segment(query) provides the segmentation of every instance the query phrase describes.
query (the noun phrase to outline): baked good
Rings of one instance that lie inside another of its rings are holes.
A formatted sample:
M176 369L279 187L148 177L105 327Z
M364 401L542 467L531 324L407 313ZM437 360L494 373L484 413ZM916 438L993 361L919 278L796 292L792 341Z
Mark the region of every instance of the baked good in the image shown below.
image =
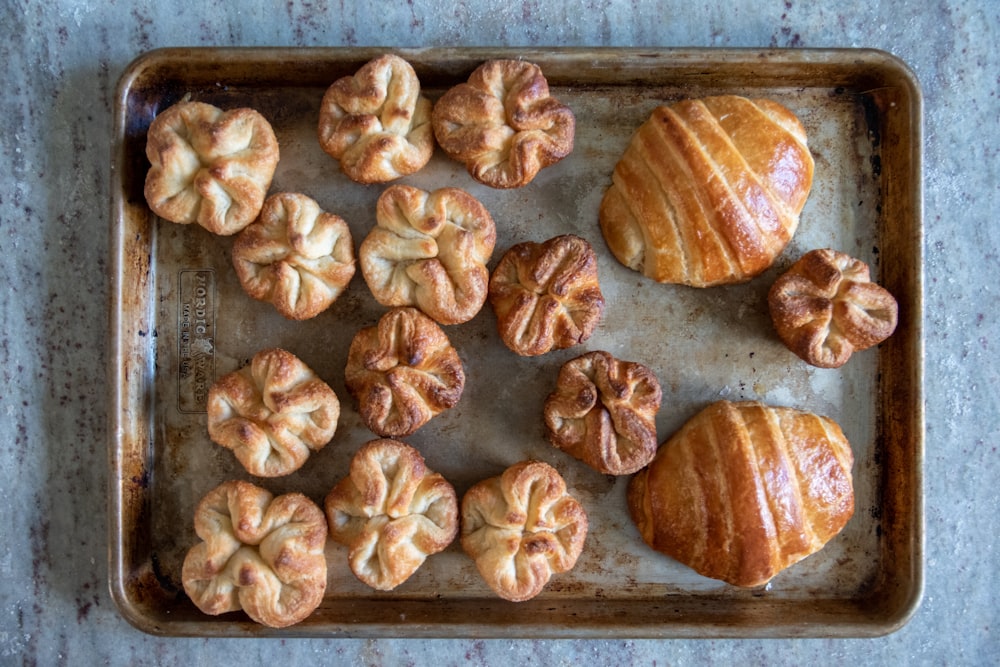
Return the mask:
M429 192L405 185L392 185L378 199L376 210L377 223L359 247L362 274L377 301L384 306L415 306L440 324L458 324L472 319L485 303L489 278L488 264L496 242L496 231L493 219L485 207L473 196L458 188L444 188Z
M326 519L321 509L301 493L290 493L276 497L266 490L245 481L227 481L203 496L195 511L194 528L200 541L187 552L182 568L182 581L185 592L203 613L213 615L242 610L254 621L275 628L287 627L303 620L315 610L322 600L327 585L327 565L324 552L327 535Z
M897 325L898 305L891 293L871 280L868 265L844 253L830 249L816 249L805 254L774 282L768 293L769 310L777 333L788 348L807 363L822 368L836 368L845 364L853 353L881 343L893 333Z
M766 583L782 570L819 550L843 528L853 513L852 450L840 427L828 418L791 408L768 406L758 402L717 402L706 407L662 445L653 461L631 479L627 493L628 508L645 543L704 575L742 587L756 587Z
M793 236L812 184L814 165L803 126L791 111L773 101L729 95L686 100L657 107L637 131L613 171L612 183L602 199L599 212L600 225L609 249L621 263L657 281L701 287L747 281L769 267Z
M463 164L474 179L488 186L505 189L522 187L532 181L540 170L557 162L572 152L575 132L575 116L569 108L550 95L548 83L538 65L518 60L490 60L480 65L465 82L451 88L435 103L432 116L435 139L447 155Z
M196 223L215 234L232 235L251 223L259 213L279 160L279 146L271 125L263 115L251 108L239 108L226 111L203 102L183 101L167 108L156 116L148 129L146 151L150 166L145 182L144 195L152 211L163 219L180 224Z
M439 474L428 468L419 452L407 444L391 439L372 440L360 448L351 461L349 475L336 484L324 501L331 539L349 548L348 559L351 570L360 581L377 590L392 590L408 579L424 562L427 557L445 549L456 537L459 525L457 496L452 485Z
M265 201L258 219L238 233L233 242L232 261L242 287L252 298L272 303L279 313L288 319L301 320L312 318L328 308L343 293L355 272L355 257L352 237L347 224L342 218L322 210L317 202L303 194L283 192L272 195Z
M210 388L207 405L208 432L212 441L232 451L249 473L262 477L273 477L286 475L300 468L312 452L321 450L332 438L336 430L340 413L340 404L335 392L295 355L281 348L271 348L256 353L249 364L216 380Z
M412 66L400 56L385 54L368 62L353 75L340 78L329 87L323 97L319 113L318 140L323 150L338 161L343 172L354 181L361 183L384 183L416 172L428 162L435 150L431 121L432 103L421 94L420 82Z
M660 407L662 394L659 382L650 368L638 363L620 360L603 351L592 351L568 361L561 367L555 389L545 400L543 412L547 435L552 444L602 473L613 475L631 474L648 464L655 454L658 446L655 418Z
M523 242L512 247L501 257L490 278L488 297L496 315L499 335L508 348L523 356L535 356L581 343L591 336L602 316L605 302L598 281L596 255L591 245L583 238L573 235L561 235L541 243Z
M553 574L566 572L573 568L583 548L588 528L587 514L581 504L568 493L564 480L554 467L539 461L522 461L508 468L501 475L478 482L463 495L461 510L461 542L463 549L475 562L477 568L487 585L502 598L516 602L531 599L541 592Z
M464 388L465 376L460 358L444 332L435 322L415 308L393 308L386 312L375 326L364 328L355 335L349 348L345 376L346 387L358 403L360 415L370 430L383 437L401 437L410 435L436 415L458 403Z

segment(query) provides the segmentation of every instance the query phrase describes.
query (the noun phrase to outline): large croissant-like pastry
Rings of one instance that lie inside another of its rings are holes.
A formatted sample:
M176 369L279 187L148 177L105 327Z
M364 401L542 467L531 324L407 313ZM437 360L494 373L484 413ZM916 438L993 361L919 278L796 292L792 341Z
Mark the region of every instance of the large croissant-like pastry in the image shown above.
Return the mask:
M700 573L742 587L761 586L785 568L818 551L843 528L853 513L852 450L839 426L828 418L790 408L771 407L757 402L732 403L721 400L704 408L663 445L652 462L631 479L627 495L629 511L646 543Z
M613 172L612 183L601 202L599 221L609 249L622 264L660 282L678 283L698 287L743 282L766 270L783 250L796 229L812 183L814 163L806 143L806 131L792 112L773 101L720 95L658 107L637 131Z

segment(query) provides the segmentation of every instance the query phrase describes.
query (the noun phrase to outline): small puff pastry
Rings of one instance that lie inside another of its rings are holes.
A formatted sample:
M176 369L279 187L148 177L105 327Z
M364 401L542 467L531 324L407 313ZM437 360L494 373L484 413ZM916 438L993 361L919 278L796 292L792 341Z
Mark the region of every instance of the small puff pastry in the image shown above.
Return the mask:
M465 82L450 89L435 103L433 111L433 130L438 143L451 158L463 163L474 179L488 186L505 189L522 187L528 184L540 170L557 162L572 153L576 119L570 109L550 95L547 81L538 65L518 60L491 60L480 65Z
M613 475L631 474L648 464L655 454L658 446L655 418L661 403L662 394L660 385L654 373L642 364L619 360L605 351L593 351L566 362L560 370L556 388L545 401L543 413L548 436L552 444L602 473Z
M144 192L148 204L155 214L169 221L182 224L197 223L214 234L232 235L251 223L259 213L279 160L279 146L271 125L262 115L253 109L242 108L225 111L205 103L186 101L171 106L156 116L148 129L146 153L151 165L146 178Z
M364 328L356 334L349 349L345 375L345 386L358 402L360 415L370 430L383 437L399 437L410 435L439 413L457 404L464 389L465 375L459 355L439 325L415 308L394 308L383 315L376 326Z
M621 263L657 281L701 287L747 281L770 267L794 234L812 184L814 165L802 124L791 111L773 101L728 95L681 102L656 108L634 135L613 173L612 182L601 203L598 220L609 249Z
M524 242L511 247L499 261L490 279L489 299L496 315L499 334L508 348L522 356L535 356L581 343L591 336L602 316L605 302L598 281L596 256L590 244L583 238L573 235L562 235L542 243Z
M349 548L348 559L351 570L360 581L377 590L392 590L408 579L424 562L428 556L444 550L456 537L459 525L457 497L453 487L439 474L427 468L424 459L416 449L396 440L382 439L368 442L352 458L349 476L341 480L326 497L325 506L331 538Z
M275 498L266 490L244 481L229 481L218 486L203 498L196 509L194 520L196 534L202 540L188 551L182 565L182 581L185 592L203 613L215 615L242 609L253 621L275 628L287 627L303 620L315 610L322 600L327 585L327 566L324 551L327 535L327 523L322 510L304 495L292 492Z
M377 201L376 225L361 244L359 251L362 273L376 300L384 306L415 306L440 324L455 324L469 321L479 312L486 300L489 277L488 264L496 242L495 224L488 211L476 198L459 188L442 188L429 193L411 186L393 185L386 189Z
M568 571L573 568L583 548L588 529L588 518L582 505L568 493L563 478L552 466L538 461L523 461L512 466L498 476L477 483L463 496L461 510L461 542L463 549L474 561L483 579L501 598L516 602L528 600L539 594L554 574Z
M299 469L309 457L311 451L319 451L331 440L336 430L340 413L340 404L335 392L296 356L280 348L273 348L256 353L250 364L218 379L210 388L207 408L208 433L214 442L232 451L249 473L262 477L273 477L286 475Z
M745 588L764 585L782 570L819 550L844 527L853 513L852 450L838 424L827 418L790 408L771 407L757 402L732 403L718 400L696 415L662 446L651 464L632 478L627 491L628 509L646 543L703 575Z
M768 294L769 310L777 333L788 348L807 363L822 368L837 368L845 364L853 353L873 346L887 339L896 329L898 305L895 298L884 288L870 280L869 268L865 263L846 254L830 249L817 249L807 253L775 281Z
M434 142L431 120L432 103L421 92L419 80L412 66L398 55L386 54L367 63L354 74L337 80L328 88L321 102L318 129L319 142L324 151L339 161L342 171L351 179L360 183L384 183L416 172L426 164L433 154Z
M356 271L353 241L347 223L339 217L321 210L317 202L305 195L294 193L279 193L271 196L264 202L259 218L236 236L232 250L232 261L242 287L254 299L271 302L280 314L291 320L304 320L314 317L328 308L344 291Z

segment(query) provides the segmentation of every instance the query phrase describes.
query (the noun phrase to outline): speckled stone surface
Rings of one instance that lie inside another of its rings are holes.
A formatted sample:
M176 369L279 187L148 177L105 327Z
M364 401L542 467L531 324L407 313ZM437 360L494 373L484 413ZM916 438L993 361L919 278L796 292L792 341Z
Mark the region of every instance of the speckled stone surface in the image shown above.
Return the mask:
M1000 656L998 616L1000 505L1000 371L994 355L1000 343L1000 294L993 280L1000 270L1000 51L1000 5L991 1L910 2L709 0L679 1L610 0L412 2L383 4L311 2L177 3L10 0L0 4L0 64L3 70L0 120L0 513L7 517L0 549L0 664L356 664L360 665L875 664L988 664ZM895 634L872 640L496 641L452 640L214 640L158 638L138 632L119 616L108 592L106 483L107 463L108 200L112 94L118 77L133 57L155 47L185 45L575 46L870 47L891 51L909 64L921 81L925 99L926 584L923 602L915 617Z

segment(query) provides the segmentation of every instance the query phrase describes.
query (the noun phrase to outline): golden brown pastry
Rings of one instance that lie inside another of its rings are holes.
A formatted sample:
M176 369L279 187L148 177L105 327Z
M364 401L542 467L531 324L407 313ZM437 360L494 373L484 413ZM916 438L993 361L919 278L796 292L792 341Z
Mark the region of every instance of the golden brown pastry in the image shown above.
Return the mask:
M654 373L645 365L617 359L605 351L592 351L566 362L560 370L556 388L546 399L543 412L548 437L552 444L603 473L613 475L631 474L648 464L655 454L658 446L655 418L661 403L661 387Z
M842 529L853 514L852 450L839 426L831 419L790 408L771 407L758 402L717 402L706 407L663 444L651 464L631 479L627 496L629 511L646 543L706 576L744 587L761 586L784 569L819 550Z
M487 479L476 484L463 496L461 510L461 542L463 549L474 561L485 582L502 598L516 602L531 599L541 592L553 574L566 572L573 568L583 548L588 529L588 518L582 505L568 493L563 479L555 469L545 463L537 461L523 461L508 468L500 476Z
M195 533L202 540L188 551L182 566L182 581L185 592L203 613L215 615L242 609L253 621L275 628L287 627L303 620L315 610L322 600L327 585L327 566L324 551L327 535L327 524L323 511L303 494L291 493L275 497L264 489L243 481L228 481L209 492L197 506L194 519Z
M540 170L557 162L572 153L576 119L570 109L550 95L547 81L538 65L519 60L491 60L480 65L465 82L450 89L435 103L433 111L433 130L438 143L451 158L463 163L474 180L495 188L517 188L528 184Z
M414 173L424 166L432 156L434 143L431 121L432 103L421 94L420 83L411 65L398 55L385 54L368 62L353 75L338 79L327 90L321 103L318 128L319 143L325 152L339 161L342 170L351 179L360 183L383 183Z
M817 249L807 253L776 280L769 291L768 300L771 317L778 335L788 348L807 363L822 368L836 368L845 364L853 353L873 346L887 339L896 329L898 304L890 292L870 280L869 268L864 262L832 249Z
M197 223L214 234L232 235L254 221L260 211L279 159L279 146L271 125L262 115L253 109L241 108L224 111L207 103L184 101L171 106L156 116L148 129L146 153L151 165L146 177L144 193L151 210L162 218L180 224Z
M459 525L457 497L453 487L441 475L426 467L424 459L416 449L396 440L380 439L365 444L352 458L349 475L341 480L326 497L325 506L331 538L349 548L348 559L351 570L360 581L377 590L392 590L405 581L423 564L427 557L445 549L456 537Z
M218 379L210 388L207 407L208 433L214 442L232 451L247 471L256 476L271 477L286 475L300 468L312 452L321 450L332 438L336 430L340 413L340 404L335 392L304 363L289 351L273 347L256 353L250 364Z
M590 244L583 238L573 235L561 235L543 243L523 242L511 247L499 261L491 276L488 297L496 315L499 334L509 349L523 356L535 356L581 343L591 336L602 316L605 302L598 281L596 256Z
M435 322L415 308L394 308L384 314L376 326L364 328L356 334L349 349L345 377L346 387L358 402L360 415L370 430L383 437L399 437L410 435L436 415L458 403L464 388L465 376L460 358L444 332Z
M352 236L346 222L338 216L321 210L317 202L303 194L285 192L272 195L265 202L258 219L240 232L234 240L232 251L233 264L242 287L254 299L270 302L284 317L294 320L304 320L314 317L328 308L343 293L355 272L355 260Z
M493 219L487 210L476 198L459 188L444 188L429 192L405 185L393 185L386 189L377 201L376 224L359 248L362 273L376 300L384 306L415 306L440 324L455 324L469 321L479 312L486 300L489 277L488 264L496 242L496 232Z
M609 249L621 263L659 282L678 283L698 287L744 282L770 267L795 232L812 183L814 163L806 143L806 132L794 113L773 101L728 95L683 101L655 108L648 120L637 130L613 172L612 183L602 201L599 213L600 225Z

